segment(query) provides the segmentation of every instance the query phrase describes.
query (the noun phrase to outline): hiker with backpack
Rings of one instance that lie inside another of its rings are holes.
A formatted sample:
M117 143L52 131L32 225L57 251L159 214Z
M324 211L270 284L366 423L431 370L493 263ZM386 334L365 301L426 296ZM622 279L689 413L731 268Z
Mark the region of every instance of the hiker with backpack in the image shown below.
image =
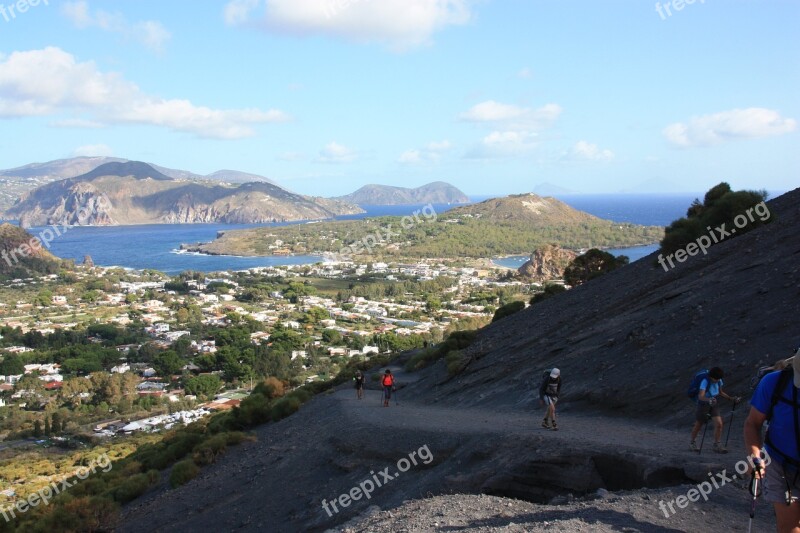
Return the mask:
M365 380L363 374L359 369L356 373L353 379L355 384L355 388L357 393L357 399L361 400L363 397Z
M392 392L394 389L395 381L390 369L386 369L385 373L382 379L382 384L384 391L384 407L388 407Z
M731 400L735 405L740 402L740 398L730 396L722 390L724 373L720 367L714 367L709 370L704 370L696 374L689 388L688 395L697 402L694 425L691 433L690 450L697 452L702 451L696 444L696 438L701 429L712 419L714 423L714 439L713 452L722 454L727 453L727 449L722 445L721 439L723 428L723 423L718 402L719 397Z
M539 390L540 405L546 405L547 409L541 426L546 429L558 430L555 414L556 405L560 393L562 381L561 382L560 371L557 367L544 372ZM552 421L552 426L549 422Z
M774 506L778 533L795 533L800 531L800 406L798 399L800 384L800 347L795 352L791 367L767 374L759 383L751 401L751 409L744 426L744 439L746 448L753 458L753 483L761 481L763 485L763 497ZM769 462L763 462L761 452L762 444L769 458ZM762 427L769 421L769 427L762 442Z

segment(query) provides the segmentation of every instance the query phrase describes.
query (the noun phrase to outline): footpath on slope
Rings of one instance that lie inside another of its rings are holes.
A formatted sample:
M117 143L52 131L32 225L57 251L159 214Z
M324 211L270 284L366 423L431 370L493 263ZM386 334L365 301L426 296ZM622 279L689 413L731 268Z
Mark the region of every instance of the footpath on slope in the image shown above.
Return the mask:
M493 527L493 509L501 505L501 521L527 524L520 531L535 531L536 523L564 515L565 520L581 519L587 523L638 524L643 528L629 531L708 531L692 524L720 523L735 531L746 517L747 495L740 481L712 491L707 503L702 500L668 515L659 506L659 500L670 502L707 478L707 473L732 472L736 462L742 460L740 422L732 429L730 454L723 456L710 453L711 433L706 438L706 451L700 456L687 450L688 428L679 432L636 420L574 413L565 404L558 433L542 429L539 405L518 409L466 408L419 404L413 397L413 388L401 388L389 408L382 407L379 390L367 390L364 400L357 400L353 389L346 385L311 400L290 418L255 429L259 441L234 448L216 464L204 469L199 477L179 489L155 491L126 507L118 531L324 531L347 521L432 496L451 495L407 504L404 509L435 509L440 501L444 528L426 522L407 529L384 529L388 531L483 531L455 521L468 519L458 509L473 509L471 521ZM333 509L329 504L369 480L381 480L379 473L388 467L392 479L375 488L369 497ZM482 493L559 505L540 506L534 503L496 499L513 505L491 503L482 515L473 496L451 496ZM636 490L591 501L581 499L582 494L594 494L600 486L615 491ZM416 451L419 461L400 474L397 463ZM367 526L347 525L351 531L384 531L365 518ZM761 503L759 521L768 531L771 513ZM408 384L417 377L396 371L399 383ZM508 510L513 508L526 515L522 519ZM640 490L644 486L673 488Z

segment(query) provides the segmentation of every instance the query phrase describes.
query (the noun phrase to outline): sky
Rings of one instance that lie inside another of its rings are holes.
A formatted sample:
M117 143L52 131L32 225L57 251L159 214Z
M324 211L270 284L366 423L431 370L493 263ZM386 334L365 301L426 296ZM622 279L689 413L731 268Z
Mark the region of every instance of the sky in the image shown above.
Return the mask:
M800 2L793 0L676 0L657 2L646 0L232 0L228 1L100 0L0 0L0 169L82 155L109 155L205 174L226 168L263 175L296 192L322 196L344 195L368 183L413 187L441 179L474 196L530 192L545 183L582 193L655 192L702 192L723 180L738 188L786 191L799 186Z

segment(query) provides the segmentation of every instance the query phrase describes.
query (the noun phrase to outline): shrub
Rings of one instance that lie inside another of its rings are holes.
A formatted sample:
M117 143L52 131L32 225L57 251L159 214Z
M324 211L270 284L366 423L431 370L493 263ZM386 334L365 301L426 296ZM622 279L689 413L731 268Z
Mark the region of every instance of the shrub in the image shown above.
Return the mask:
M172 469L169 479L171 488L175 488L185 484L196 477L199 473L200 469L193 461L188 459L176 463Z
M220 433L210 437L196 446L193 453L193 459L196 464L201 466L214 463L217 459L226 449L228 443L226 433Z
M302 402L295 396L287 396L276 401L272 407L270 414L271 421L278 421L289 416L298 410Z
M584 254L576 257L564 271L564 278L565 282L572 286L577 286L608 273L616 269L629 263L628 257L623 255L616 257L610 253L594 248L589 250Z
M525 303L521 301L514 301L502 306L496 310L492 319L492 323L511 315L524 309L525 307Z
M557 284L549 284L545 287L544 291L537 294L532 297L529 303L532 305L542 301L550 298L567 290L563 285Z
M274 377L268 377L263 382L256 386L252 392L260 394L270 399L278 398L284 396L285 392L285 383Z
M122 482L120 486L114 491L114 498L116 501L124 504L137 498L146 492L151 485L150 480L147 474L136 474Z

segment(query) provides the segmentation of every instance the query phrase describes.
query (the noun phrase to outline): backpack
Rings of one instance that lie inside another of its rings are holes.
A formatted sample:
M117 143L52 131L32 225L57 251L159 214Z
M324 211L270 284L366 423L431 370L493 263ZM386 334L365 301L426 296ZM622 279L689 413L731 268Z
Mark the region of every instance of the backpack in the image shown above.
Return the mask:
M551 380L550 374L552 370L544 370L542 377L542 382L540 386L540 394L544 394L550 396L558 396L558 384L560 381L560 376L553 382L549 381Z
M692 380L687 390L687 397L692 400L696 401L698 399L700 386L704 379L708 379L709 375L709 371L707 369L703 369L696 374Z
M792 381L794 374L793 367L780 371L780 375L772 394L769 408L766 417L767 421L771 421L774 411L775 406L780 402L788 403L793 406L795 410L800 409L797 398L797 394L795 393L791 402L787 401L783 396L783 392L786 388L787 384ZM777 448L772 442L770 438L770 433L768 427L764 440L766 444L783 456L784 461L796 469L800 469L800 464ZM795 421L795 430L796 444L798 448L800 452L800 437L796 420Z
M385 386L393 386L394 384L394 380L392 375L390 374L385 374L382 380L382 385Z
M752 391L756 388L764 376L776 370L775 365L771 366L760 367L756 373L756 375L751 379L750 384ZM793 363L794 356L793 356L783 361L788 364L785 368L791 368Z

